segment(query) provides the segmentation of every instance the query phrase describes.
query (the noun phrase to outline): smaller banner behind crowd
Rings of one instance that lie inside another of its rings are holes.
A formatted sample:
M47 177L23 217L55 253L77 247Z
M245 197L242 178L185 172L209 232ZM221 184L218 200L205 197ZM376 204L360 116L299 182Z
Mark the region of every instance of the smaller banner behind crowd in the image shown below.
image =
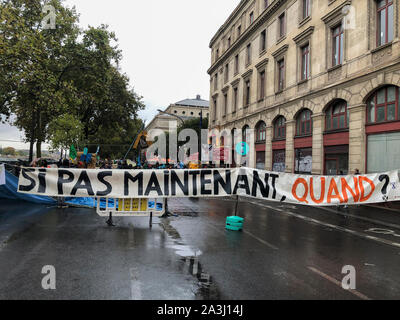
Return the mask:
M359 204L376 203L400 200L400 187L398 171L376 174L349 176L313 176L271 172L248 168L187 170L93 170L71 169L46 169L22 168L20 175L18 191L22 193L62 197L90 197L127 198L211 197L221 197L233 195L245 196L275 201L317 206L324 206L346 204Z

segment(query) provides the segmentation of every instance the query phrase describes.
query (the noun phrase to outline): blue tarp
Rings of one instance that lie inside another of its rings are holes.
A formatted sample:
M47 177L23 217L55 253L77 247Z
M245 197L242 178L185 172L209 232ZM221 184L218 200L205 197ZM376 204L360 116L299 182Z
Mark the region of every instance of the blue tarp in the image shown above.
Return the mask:
M91 207L93 208L97 207L97 202L95 198L67 198L65 199L67 204L83 206L87 207ZM101 198L103 199L100 200L100 206L102 209L106 208L106 199ZM114 199L109 199L109 207L114 208ZM117 209L118 207L118 199L117 201Z
M6 171L6 184L0 186L0 199L20 200L32 203L39 204L56 204L56 201L50 197L33 195L20 193L17 192L18 186L18 178ZM66 204L85 206L95 208L97 205L97 201L93 198L66 198ZM100 205L101 209L106 207L106 203L105 199L102 199ZM113 207L113 199L109 199L109 207Z
M6 185L0 185L0 199L5 199L20 200L29 202L37 204L56 204L56 201L49 197L18 193L17 191L18 185L18 178L6 171Z

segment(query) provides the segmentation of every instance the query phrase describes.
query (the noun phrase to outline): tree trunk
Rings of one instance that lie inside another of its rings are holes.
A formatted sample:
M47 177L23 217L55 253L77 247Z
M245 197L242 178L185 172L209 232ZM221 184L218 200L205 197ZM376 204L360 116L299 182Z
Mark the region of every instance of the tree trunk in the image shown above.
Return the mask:
M35 139L35 135L36 117L36 113L37 112L33 111L32 116L31 130L30 135L30 144L29 157L29 161L32 162L33 160L33 151Z
M36 156L37 158L41 158L42 154L41 156L41 144L42 142L38 139L36 143Z
M30 143L29 158L29 159L30 164L33 160L33 154L34 142L33 138L30 139Z
M41 143L42 143L41 139L42 133L41 135L42 129L42 115L40 111L38 111L37 114L37 120L38 118L37 125L37 132L36 137L37 135L36 150L36 156L37 158L41 158Z

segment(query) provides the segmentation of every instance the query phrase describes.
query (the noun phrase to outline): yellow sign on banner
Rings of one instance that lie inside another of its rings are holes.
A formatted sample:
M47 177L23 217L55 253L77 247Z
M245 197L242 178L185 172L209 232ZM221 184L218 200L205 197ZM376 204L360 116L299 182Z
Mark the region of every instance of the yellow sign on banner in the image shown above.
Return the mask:
M139 211L143 212L147 211L148 207L148 200L146 199L141 199L136 198L132 199L119 199L118 202L119 202L118 209L119 212L125 211L126 212L139 212Z
M148 208L148 200L146 199L141 199L141 204L140 211L146 212Z

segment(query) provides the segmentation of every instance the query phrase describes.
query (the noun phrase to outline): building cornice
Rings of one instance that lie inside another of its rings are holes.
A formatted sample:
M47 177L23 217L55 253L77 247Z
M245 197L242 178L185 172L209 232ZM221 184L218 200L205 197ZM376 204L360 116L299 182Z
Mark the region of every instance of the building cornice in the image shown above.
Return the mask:
M221 93L225 93L224 94L228 92L230 87L231 86L227 85L221 90L223 92Z
M249 69L249 70L242 74L242 78L245 79L249 78L252 74L253 73L253 69Z
M240 82L240 78L239 78L235 79L235 80L231 82L231 86L234 87Z
M295 37L294 36L293 41L297 44L301 43L302 42L311 36L314 31L314 26L311 26L309 27L301 33Z
M266 58L264 59L254 67L258 70L259 70L263 68L268 64L269 60L270 59Z
M216 40L226 29L226 28L237 16L245 6L249 0L242 0L237 6L228 18L220 28L219 28L217 32L213 37L210 42L209 46L211 49Z
M352 1L351 0L347 0L341 4L324 16L321 19L324 23L329 25L332 21L335 21L338 17L343 16L346 14L343 12L343 8L346 6L351 5Z
M214 73L215 71L225 60L228 57L239 47L247 40L249 35L256 30L274 14L282 5L289 0L276 0L268 6L264 11L253 23L253 24L246 29L236 42L231 45L231 47L226 50L216 62L211 66L207 72L210 74Z
M274 58L280 57L283 54L288 50L289 46L288 44L287 44L283 46L278 49L274 52L273 51L272 55Z

